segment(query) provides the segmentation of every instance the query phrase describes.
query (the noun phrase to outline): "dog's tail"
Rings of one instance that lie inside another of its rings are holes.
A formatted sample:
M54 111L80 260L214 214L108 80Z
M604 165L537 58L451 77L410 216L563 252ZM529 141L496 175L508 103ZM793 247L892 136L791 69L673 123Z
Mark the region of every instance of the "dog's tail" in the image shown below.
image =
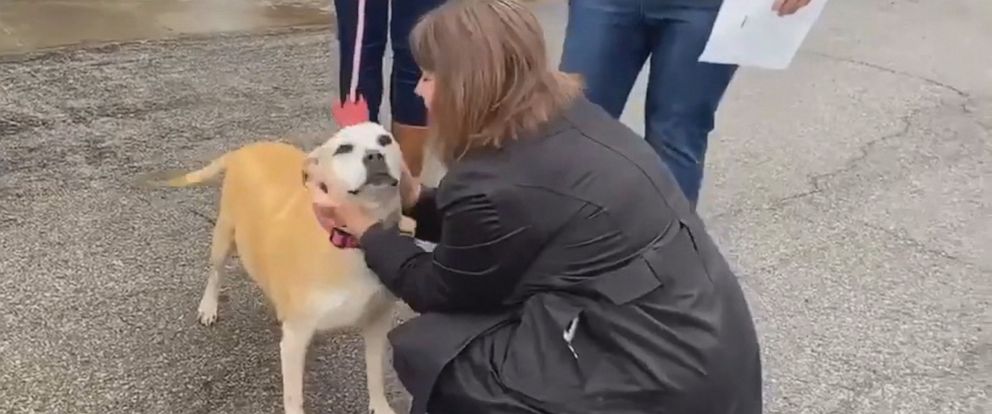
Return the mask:
M185 187L202 183L211 179L218 175L226 169L227 163L230 153L226 153L213 160L203 168L197 170L184 173L168 172L163 172L146 175L139 180L147 185L173 187Z

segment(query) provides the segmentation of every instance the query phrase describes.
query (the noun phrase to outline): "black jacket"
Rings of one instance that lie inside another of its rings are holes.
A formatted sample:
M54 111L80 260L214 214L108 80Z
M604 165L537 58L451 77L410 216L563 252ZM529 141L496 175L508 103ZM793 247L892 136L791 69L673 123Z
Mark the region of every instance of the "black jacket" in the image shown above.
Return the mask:
M759 347L749 310L737 280L653 149L641 138L589 101L580 100L561 117L549 123L537 134L504 144L502 149L475 152L451 167L436 191L428 190L410 214L417 220L417 237L439 243L431 254L394 229L374 225L360 240L368 263L385 285L420 314L390 333L396 371L414 398L412 414L601 413L753 414L761 412L761 376Z

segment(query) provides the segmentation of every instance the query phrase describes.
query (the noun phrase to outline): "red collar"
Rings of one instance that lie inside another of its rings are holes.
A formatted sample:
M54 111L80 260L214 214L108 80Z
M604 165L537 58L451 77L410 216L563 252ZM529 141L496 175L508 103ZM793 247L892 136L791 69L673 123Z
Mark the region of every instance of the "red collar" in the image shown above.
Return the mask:
M329 239L332 244L337 247L342 249L349 248L358 248L359 246L358 240L352 235L339 229L335 228L330 233Z

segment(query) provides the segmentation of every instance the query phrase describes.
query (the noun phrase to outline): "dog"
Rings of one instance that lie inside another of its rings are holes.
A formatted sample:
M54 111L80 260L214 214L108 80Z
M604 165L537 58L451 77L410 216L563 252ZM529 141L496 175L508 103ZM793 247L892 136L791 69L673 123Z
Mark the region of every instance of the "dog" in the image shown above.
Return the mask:
M366 265L360 249L338 247L330 242L328 233L318 223L312 209L313 197L334 195L352 198L365 205L369 212L387 226L399 226L402 217L399 184L403 166L403 157L394 137L379 124L367 122L342 129L324 143L307 154L293 145L276 142L255 142L220 156L205 167L167 180L164 184L170 187L183 187L203 182L224 172L219 209L213 233L206 285L197 310L200 323L209 327L217 320L218 299L224 266L232 247L236 250L244 268L272 305L282 329L280 346L284 409L287 414L303 414L303 383L306 353L314 333L358 328L364 339L369 412L377 414L396 414L387 402L384 386L384 364L387 334L392 325L393 309L397 301Z

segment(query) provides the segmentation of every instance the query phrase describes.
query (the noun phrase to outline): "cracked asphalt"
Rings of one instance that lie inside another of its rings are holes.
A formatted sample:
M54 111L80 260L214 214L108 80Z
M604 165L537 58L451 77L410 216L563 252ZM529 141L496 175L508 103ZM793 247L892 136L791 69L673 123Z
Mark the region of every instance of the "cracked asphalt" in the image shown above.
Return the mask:
M985 0L933 1L832 1L792 68L779 72L743 69L728 93L712 140L701 212L739 274L755 312L765 352L767 413L992 413L992 190L992 55L978 51L992 42L992 5ZM204 282L210 226L217 194L215 187L168 190L134 187L134 177L149 172L194 168L222 152L256 139L281 137L308 147L335 130L326 111L335 90L336 51L325 27L85 46L0 56L0 413L273 413L281 410L277 325L257 289L236 273L225 281L218 325L206 329L195 322L195 310ZM322 336L310 350L305 401L311 413L364 413L364 371L359 339L353 335ZM554 55L560 48L565 11L560 3L538 5ZM642 130L643 78L623 118L634 128ZM406 396L393 384L396 406L403 408Z

